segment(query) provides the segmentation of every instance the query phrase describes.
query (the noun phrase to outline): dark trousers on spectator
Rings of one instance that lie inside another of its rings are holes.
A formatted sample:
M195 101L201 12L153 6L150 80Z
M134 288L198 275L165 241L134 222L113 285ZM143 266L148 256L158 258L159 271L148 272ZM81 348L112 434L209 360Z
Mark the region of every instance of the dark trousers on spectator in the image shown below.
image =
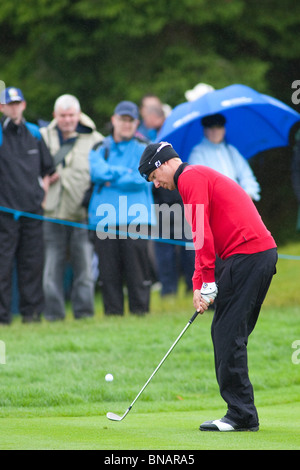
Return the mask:
M148 247L148 240L144 239L137 239L125 238L117 235L115 239L106 238L101 240L96 237L95 242L95 250L99 259L99 276L102 287L102 291L105 314L111 314L124 315L124 296L123 287L126 285L128 293L129 309L131 313L142 314L149 312L151 280Z
M38 318L44 309L44 302L42 282L43 270L43 244L42 221L24 217L20 217L17 221L11 214L0 213L0 257L1 261L0 266L0 323L8 324L12 321L11 310L12 282L12 276L15 259L17 266L19 296L19 311L24 320L29 320L33 317Z
M261 307L271 282L272 278L276 271L277 249L271 249L263 252L249 255L243 254L234 255L224 261L217 259L216 264L216 279L219 291L216 302L214 318L212 324L212 336L214 348L216 377L219 385L221 395L228 406L226 417L243 426L250 427L258 425L258 417L256 408L254 404L254 397L253 388L249 378L247 359L247 350L248 338L254 328L258 318Z
M182 246L177 246L176 244L160 242L155 242L155 250L158 278L162 285L161 294L163 296L177 293L178 289L178 283L180 274L183 274L186 288L187 291L192 291L193 287L192 283L192 279L194 271L195 261L195 254L194 250L189 250Z
M45 306L45 318L50 321L61 320L65 318L65 303L64 280L66 269L67 259L72 267L72 275L71 300L74 316L77 319L93 316L94 312L94 281L92 275L92 264L93 248L88 236L88 232L85 229L44 221L45 262L43 287L44 285Z

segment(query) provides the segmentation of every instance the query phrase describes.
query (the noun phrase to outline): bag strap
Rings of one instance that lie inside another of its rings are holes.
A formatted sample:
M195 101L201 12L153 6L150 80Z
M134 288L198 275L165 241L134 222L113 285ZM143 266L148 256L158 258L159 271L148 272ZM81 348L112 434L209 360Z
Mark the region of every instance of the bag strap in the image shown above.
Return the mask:
M103 147L104 149L104 157L105 161L107 161L109 156L110 148L110 142L108 138L103 138L105 139L101 141L96 143L91 149L95 151Z
M70 142L67 142L62 145L58 151L53 157L55 166L57 166L63 161L66 156L72 149L75 144L76 140L77 139L75 139Z

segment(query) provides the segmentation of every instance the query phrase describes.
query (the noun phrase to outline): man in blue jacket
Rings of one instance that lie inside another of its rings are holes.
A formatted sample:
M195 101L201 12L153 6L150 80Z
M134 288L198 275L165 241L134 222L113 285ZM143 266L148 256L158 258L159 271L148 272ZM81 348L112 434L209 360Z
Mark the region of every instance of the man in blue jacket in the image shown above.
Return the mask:
M99 259L100 280L102 284L103 297L105 314L111 314L124 315L123 283L125 280L128 291L129 309L131 313L143 314L149 311L150 293L150 268L147 236L149 227L155 223L155 217L151 189L147 183L141 179L137 169L140 158L145 148L146 144L135 137L139 121L138 107L130 101L122 101L117 106L111 119L113 128L112 133L100 145L92 150L89 155L91 179L95 186L89 206L89 223L97 229L97 236L95 242L95 249Z
M44 301L42 284L43 266L43 244L42 221L34 216L42 214L42 202L45 196L43 180L55 172L51 156L36 126L25 121L22 114L26 108L26 102L21 90L10 86L1 93L0 110L3 114L0 123L0 204L1 208L0 215L0 324L9 324L12 318L10 313L12 285L12 276L14 261L17 260L17 267L19 286L19 309L24 323L39 320L44 307ZM19 217L18 212L32 212L33 218Z

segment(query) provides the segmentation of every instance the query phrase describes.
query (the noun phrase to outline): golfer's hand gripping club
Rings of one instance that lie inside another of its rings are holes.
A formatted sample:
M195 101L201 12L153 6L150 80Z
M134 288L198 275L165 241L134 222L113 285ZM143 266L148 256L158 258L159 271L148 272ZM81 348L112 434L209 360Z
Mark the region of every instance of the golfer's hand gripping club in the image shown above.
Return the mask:
M216 283L214 282L212 283L203 283L201 289L196 289L194 292L193 303L195 308L198 312L202 314L206 310L208 309L209 305L213 303L218 293L218 289Z
M218 290L217 286L215 282L211 282L213 283L203 283L200 291L201 295L202 298L209 304L213 303L218 294Z

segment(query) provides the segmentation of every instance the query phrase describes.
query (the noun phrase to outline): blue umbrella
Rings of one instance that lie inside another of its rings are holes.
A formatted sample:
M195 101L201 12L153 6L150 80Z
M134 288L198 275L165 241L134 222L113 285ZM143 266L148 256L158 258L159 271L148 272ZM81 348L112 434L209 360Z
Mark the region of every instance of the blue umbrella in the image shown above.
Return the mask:
M158 136L157 141L167 141L171 143L183 161L187 161L192 148L202 140L203 130L200 120L204 116L217 113L223 114L226 118L226 141L236 147L244 157L248 159L262 151L278 147L284 147L289 145L289 134L293 125L300 121L300 114L282 102L272 97L260 93L244 85L235 84L222 89L209 92L194 101L183 103L174 108L166 120Z

